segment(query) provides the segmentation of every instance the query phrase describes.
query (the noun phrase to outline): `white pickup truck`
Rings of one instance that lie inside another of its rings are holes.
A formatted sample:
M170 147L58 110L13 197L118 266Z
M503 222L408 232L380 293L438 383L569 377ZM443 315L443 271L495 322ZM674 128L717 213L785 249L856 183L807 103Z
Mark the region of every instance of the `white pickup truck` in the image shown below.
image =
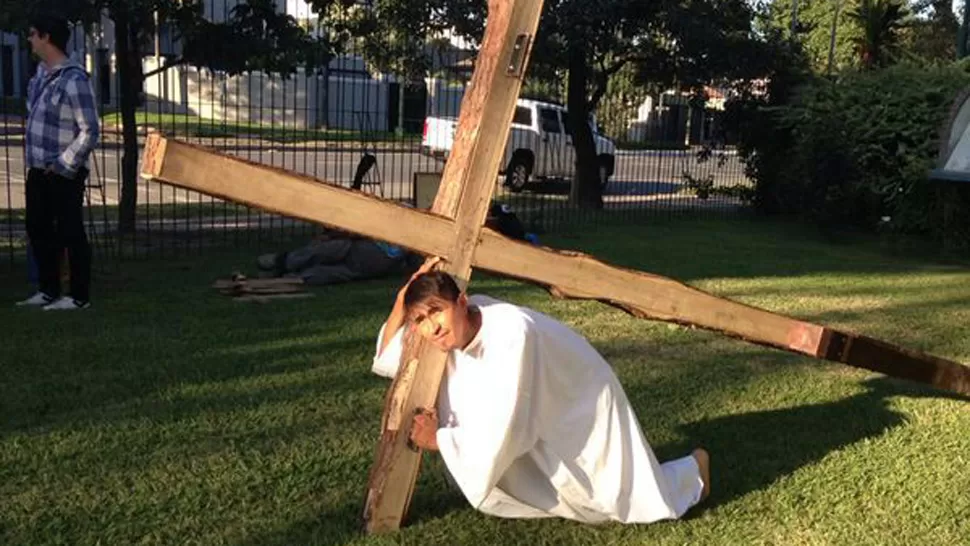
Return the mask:
M505 185L513 192L521 191L528 183L531 177L544 179L559 178L572 178L575 171L575 151L566 108L560 105L532 100L518 99L508 138L501 172L505 177ZM447 157L453 144L457 118L429 117L425 120L422 145L422 152L435 156ZM605 186L615 171L615 144L609 139L601 135L593 121L593 135L595 142L601 183Z

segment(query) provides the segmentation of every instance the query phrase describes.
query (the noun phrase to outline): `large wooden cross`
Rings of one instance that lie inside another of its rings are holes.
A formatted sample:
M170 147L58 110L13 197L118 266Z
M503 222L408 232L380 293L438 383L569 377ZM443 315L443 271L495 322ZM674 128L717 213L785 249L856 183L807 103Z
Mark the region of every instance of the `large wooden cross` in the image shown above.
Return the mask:
M588 255L553 250L511 240L483 226L505 146L508 132L543 0L490 0L488 23L472 79L463 100L453 151L446 165L438 194L430 212L416 210L318 180L224 155L154 133L149 136L141 165L144 177L396 244L429 256L444 257L444 269L466 285L473 267L546 286L556 296L599 300L645 319L661 320L705 328L756 343L916 381L970 396L970 366L904 349L865 336L844 332L719 298L667 278L608 265ZM413 415L421 409L434 407L447 355L417 340L406 347L399 372L386 396L381 435L365 496L364 519L367 532L383 532L398 529L408 509L422 455L408 443Z

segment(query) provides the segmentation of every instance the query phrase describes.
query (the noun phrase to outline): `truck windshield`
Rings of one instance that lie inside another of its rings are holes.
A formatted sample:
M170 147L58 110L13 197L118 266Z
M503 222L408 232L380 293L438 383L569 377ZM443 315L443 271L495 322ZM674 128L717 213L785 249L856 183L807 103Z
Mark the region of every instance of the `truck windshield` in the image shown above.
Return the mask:
M541 129L543 132L554 133L560 133L562 132L558 114L554 109L540 109L539 112L541 123Z
M532 127L532 118L531 109L521 106L516 106L513 118L512 123Z

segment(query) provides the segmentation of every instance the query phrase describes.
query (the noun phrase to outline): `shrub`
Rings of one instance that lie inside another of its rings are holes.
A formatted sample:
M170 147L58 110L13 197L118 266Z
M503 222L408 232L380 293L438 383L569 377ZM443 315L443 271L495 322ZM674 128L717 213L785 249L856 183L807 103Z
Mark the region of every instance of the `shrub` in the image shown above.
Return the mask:
M941 223L939 187L927 178L937 159L940 130L958 93L970 84L970 75L960 63L941 66L902 64L879 70L846 74L838 80L810 79L794 87L785 104L770 106L766 102L736 106L754 109L757 121L741 132L741 153L756 184L756 204L763 213L792 212L827 226L887 227L900 233L940 235ZM970 217L962 211L956 217ZM888 226L882 219L889 216Z

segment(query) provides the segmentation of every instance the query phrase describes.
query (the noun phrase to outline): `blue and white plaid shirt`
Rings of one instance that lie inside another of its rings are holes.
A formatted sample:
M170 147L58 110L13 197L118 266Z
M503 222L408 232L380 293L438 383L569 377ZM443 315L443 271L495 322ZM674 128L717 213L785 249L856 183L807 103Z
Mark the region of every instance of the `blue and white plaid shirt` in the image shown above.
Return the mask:
M25 138L26 161L28 168L48 168L62 176L73 178L79 169L87 166L88 157L97 143L100 134L99 121L94 96L87 73L79 64L71 60L66 60L61 64L48 69L42 64L38 65L37 72L28 84L28 114Z

